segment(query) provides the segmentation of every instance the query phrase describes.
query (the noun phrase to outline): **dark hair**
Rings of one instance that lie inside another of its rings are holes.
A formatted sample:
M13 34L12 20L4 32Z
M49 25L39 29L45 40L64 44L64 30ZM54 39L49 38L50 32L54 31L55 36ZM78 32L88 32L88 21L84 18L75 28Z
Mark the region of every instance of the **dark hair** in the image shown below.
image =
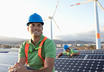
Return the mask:
M27 25L28 27L30 23L41 23L43 25L45 24L42 22L28 22Z

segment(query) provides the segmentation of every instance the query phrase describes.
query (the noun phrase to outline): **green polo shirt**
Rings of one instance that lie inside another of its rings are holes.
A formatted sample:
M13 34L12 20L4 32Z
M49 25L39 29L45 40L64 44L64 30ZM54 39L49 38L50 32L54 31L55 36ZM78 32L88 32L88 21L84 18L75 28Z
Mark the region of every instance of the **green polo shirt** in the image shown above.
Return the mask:
M63 54L64 55L69 55L73 53L78 53L80 51L71 49L69 52L64 51Z
M29 44L28 57L28 66L32 68L33 69L39 69L43 67L43 62L39 56L38 57L38 52L37 47L38 49L39 45L43 39L44 37L42 34L41 37L39 41L35 47L32 42L30 41L32 40L27 41ZM42 48L42 56L45 60L46 56L48 58L56 58L56 46L53 40L47 39L46 40L43 45ZM19 52L19 57L22 58L20 57L25 57L25 46L26 42L24 42L21 46ZM53 71L54 72L54 68Z

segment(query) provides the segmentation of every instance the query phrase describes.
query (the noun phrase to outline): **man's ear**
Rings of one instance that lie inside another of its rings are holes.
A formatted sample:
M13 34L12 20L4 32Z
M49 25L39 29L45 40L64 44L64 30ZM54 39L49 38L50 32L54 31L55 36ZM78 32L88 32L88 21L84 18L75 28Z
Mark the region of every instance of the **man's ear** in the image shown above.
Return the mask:
M29 26L27 26L27 30L29 31Z
M42 25L42 29L43 31L43 27Z

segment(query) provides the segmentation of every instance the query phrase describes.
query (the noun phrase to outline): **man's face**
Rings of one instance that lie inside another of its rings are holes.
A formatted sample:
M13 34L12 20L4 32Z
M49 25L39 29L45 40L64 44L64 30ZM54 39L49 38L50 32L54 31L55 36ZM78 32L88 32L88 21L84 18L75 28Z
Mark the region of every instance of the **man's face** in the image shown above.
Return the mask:
M30 35L39 36L42 34L43 26L41 23L30 23L28 27L27 26L28 31L32 34Z
M69 52L70 51L69 47L67 50L66 48L66 52Z

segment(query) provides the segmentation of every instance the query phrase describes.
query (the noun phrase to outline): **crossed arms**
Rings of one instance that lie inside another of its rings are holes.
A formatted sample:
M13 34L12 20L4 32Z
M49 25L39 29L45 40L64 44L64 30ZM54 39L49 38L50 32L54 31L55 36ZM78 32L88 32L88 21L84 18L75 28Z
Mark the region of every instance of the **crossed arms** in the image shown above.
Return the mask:
M20 58L18 62L19 63L17 63L12 67L9 68L9 72L52 72L54 65L54 60L56 59L52 58L45 58L44 67L38 70L29 70L24 66L25 64L25 58Z

